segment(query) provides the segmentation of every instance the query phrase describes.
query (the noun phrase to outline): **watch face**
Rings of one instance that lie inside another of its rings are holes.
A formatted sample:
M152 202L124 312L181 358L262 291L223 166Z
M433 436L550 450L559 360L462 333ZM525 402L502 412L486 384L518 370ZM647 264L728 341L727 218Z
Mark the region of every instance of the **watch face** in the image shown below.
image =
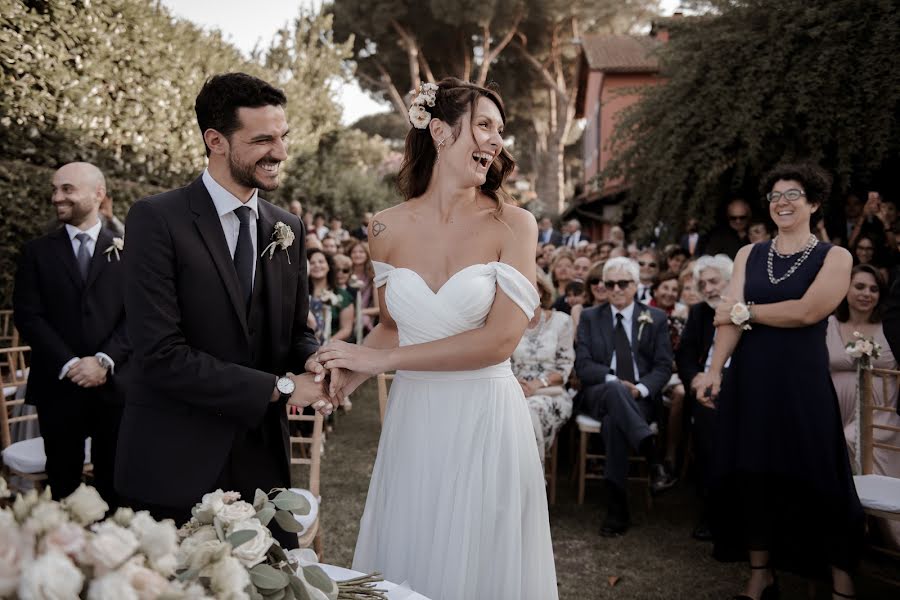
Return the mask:
M277 380L277 387L279 392L283 394L289 395L293 393L295 386L293 380L287 377L282 377Z

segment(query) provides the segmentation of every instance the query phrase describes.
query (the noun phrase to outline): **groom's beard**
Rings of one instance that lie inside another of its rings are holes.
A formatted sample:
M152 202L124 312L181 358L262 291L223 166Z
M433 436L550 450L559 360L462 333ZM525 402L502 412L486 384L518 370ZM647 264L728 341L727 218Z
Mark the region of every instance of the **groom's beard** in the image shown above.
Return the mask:
M266 191L272 191L278 187L278 182L276 178L272 184L264 183L256 177L256 167L263 162L278 162L264 159L254 163L241 163L236 160L234 154L230 154L228 159L229 169L232 179L238 184L248 188L257 188Z

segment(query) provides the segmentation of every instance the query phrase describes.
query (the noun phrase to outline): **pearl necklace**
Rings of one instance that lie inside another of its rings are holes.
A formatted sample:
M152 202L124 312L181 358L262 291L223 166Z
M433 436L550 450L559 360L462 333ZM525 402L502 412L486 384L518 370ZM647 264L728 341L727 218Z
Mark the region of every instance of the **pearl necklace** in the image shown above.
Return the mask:
M806 260L818 243L818 239L814 235L810 235L808 242L804 248L800 257L788 270L783 276L776 278L773 271L773 257L776 253L781 258L788 258L798 253L783 255L777 252L776 247L778 236L775 237L770 244L767 259L767 273L770 281L774 286L789 278Z

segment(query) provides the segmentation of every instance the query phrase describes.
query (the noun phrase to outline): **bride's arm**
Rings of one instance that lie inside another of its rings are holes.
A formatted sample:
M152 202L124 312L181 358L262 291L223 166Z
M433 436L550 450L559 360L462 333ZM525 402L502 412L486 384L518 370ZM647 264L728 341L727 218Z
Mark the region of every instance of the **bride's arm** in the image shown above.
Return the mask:
M367 343L365 347L337 344L322 351L320 357L328 368L339 367L371 374L392 370L450 371L478 369L497 364L509 358L520 340L529 319L518 305L498 288L498 292L484 326L450 337L425 343L387 349L372 349ZM534 251L537 241L537 227L533 216L525 210L510 207L504 212L503 219L509 229L500 256L500 261L513 267L534 285L535 275ZM386 305L383 298L380 306Z

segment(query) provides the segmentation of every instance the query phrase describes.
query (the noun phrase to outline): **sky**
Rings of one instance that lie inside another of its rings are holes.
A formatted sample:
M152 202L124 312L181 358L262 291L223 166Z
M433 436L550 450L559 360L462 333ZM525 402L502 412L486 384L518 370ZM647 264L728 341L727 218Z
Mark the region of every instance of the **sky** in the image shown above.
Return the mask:
M191 21L205 29L219 29L225 37L247 55L259 41L264 44L271 39L277 30L285 26L297 13L300 6L321 6L321 0L257 0L251 3L235 0L160 0L174 15ZM349 124L366 115L390 110L390 105L376 102L366 94L354 82L341 85L338 90L338 101L343 108L342 123ZM679 5L679 0L662 0L663 14L670 14Z

